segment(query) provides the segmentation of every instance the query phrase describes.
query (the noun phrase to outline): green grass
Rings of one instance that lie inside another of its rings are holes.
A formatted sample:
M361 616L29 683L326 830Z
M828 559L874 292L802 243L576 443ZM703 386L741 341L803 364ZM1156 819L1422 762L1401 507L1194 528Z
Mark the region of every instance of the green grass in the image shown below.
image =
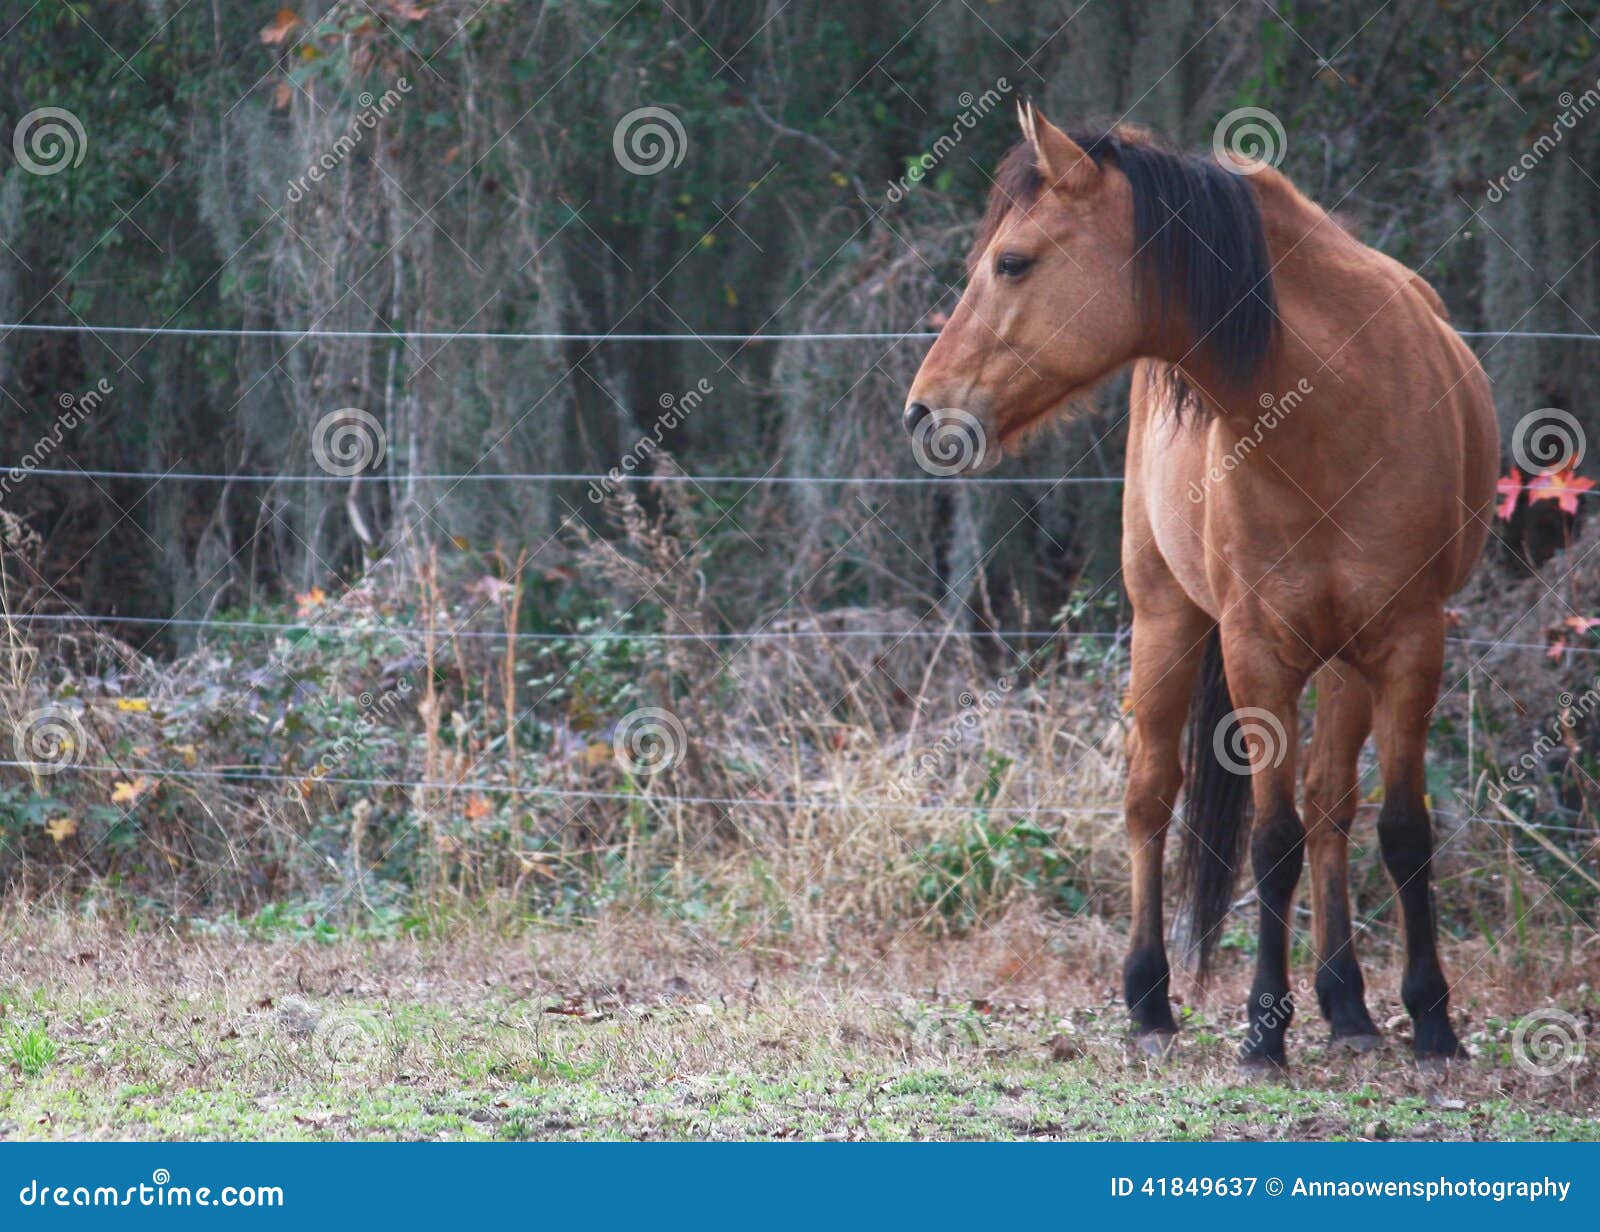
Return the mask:
M242 1042L220 1046L204 1060L214 1079L175 1087L154 1081L103 1086L70 1055L62 1065L0 1094L0 1126L9 1137L408 1139L940 1138L1205 1139L1277 1137L1594 1139L1594 1121L1501 1098L1451 1101L1355 1078L1345 1090L1187 1074L1196 1062L1179 1059L1171 1076L1131 1061L1109 1064L1103 1052L1061 1063L1046 1053L889 1063L854 1050L829 1056L817 1051L723 1072L677 1072L666 1062L648 1068L601 1059L637 1043L634 1033L615 1023L558 1027L543 1041L547 1050L573 1049L573 1057L542 1054L494 1031L481 1035L441 1014L410 1014L396 1022L392 1052L364 1060L350 1073L316 1055L316 1037L261 1054ZM118 1050L136 1055L137 1041L126 1041ZM686 1047L699 1037L684 1023Z
M1235 1070L1232 1017L1190 1007L1177 1053L1155 1066L1128 1051L1104 972L1071 974L1072 943L1055 956L1036 953L1005 999L928 991L953 969L993 967L986 952L933 946L891 975L876 961L797 964L790 958L707 952L702 941L652 929L424 941L275 941L203 935L184 940L59 925L33 937L0 940L15 960L0 1005L0 1138L291 1139L1011 1139L1597 1139L1595 1056L1554 1078L1535 1078L1509 1062L1511 1016L1467 1007L1474 1059L1438 1079L1416 1071L1397 1032L1381 1052L1360 1058L1327 1052L1315 1016L1292 1029L1293 1071L1278 1081L1247 1080Z
M58 1046L50 1040L42 1028L36 1025L26 1028L12 1028L7 1034L5 1041L11 1064L25 1077L38 1077L55 1058Z

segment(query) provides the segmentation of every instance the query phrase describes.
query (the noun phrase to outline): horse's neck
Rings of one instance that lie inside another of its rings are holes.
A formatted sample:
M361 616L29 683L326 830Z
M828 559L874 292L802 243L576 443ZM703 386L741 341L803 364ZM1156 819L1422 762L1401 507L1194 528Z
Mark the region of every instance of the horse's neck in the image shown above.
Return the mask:
M1440 321L1448 319L1438 296L1412 270L1364 245L1276 171L1263 170L1254 184L1270 254L1278 316L1277 336L1272 354L1254 379L1232 390L1207 365L1204 350L1191 338L1165 339L1144 365L1143 386L1149 393L1133 411L1147 422L1172 412L1176 393L1186 386L1201 405L1181 416L1200 426L1215 423L1229 445L1242 438L1292 468L1309 456L1337 457L1348 465L1381 444L1378 430L1364 432L1360 426L1380 379L1352 362L1360 350L1359 335L1401 295L1417 295ZM1164 377L1174 367L1184 379L1180 384ZM1174 443L1181 438L1159 434L1152 438Z
M1216 400L1223 414L1237 425L1255 425L1271 399L1280 400L1299 390L1305 403L1321 402L1315 388L1337 385L1346 401L1358 394L1349 382L1361 383L1348 364L1356 338L1391 301L1408 292L1407 283L1417 285L1441 319L1447 319L1442 303L1427 284L1399 263L1361 243L1333 217L1302 194L1282 175L1269 169L1258 174L1257 195L1270 254L1278 319L1274 351L1259 376L1249 387L1231 391L1218 389ZM1313 426L1303 415L1299 426L1304 432ZM1290 430L1284 437L1297 437L1301 433Z

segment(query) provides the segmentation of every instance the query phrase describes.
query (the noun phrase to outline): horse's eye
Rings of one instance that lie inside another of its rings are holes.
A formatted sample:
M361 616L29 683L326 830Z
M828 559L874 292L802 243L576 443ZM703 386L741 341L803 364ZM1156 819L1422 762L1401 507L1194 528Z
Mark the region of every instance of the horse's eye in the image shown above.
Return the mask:
M998 276L1014 278L1019 277L1033 264L1031 259L1016 253L1007 252L1000 255L996 262L995 269Z

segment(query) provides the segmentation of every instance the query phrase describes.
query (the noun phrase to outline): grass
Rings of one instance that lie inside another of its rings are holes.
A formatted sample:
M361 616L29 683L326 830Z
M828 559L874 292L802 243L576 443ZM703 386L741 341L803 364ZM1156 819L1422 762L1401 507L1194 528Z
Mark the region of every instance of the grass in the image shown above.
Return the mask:
M1419 1073L1406 1058L1403 1017L1382 1051L1359 1059L1326 1051L1314 1012L1291 1032L1295 1066L1283 1080L1246 1080L1235 1071L1233 1009L1243 998L1243 962L1211 999L1187 1005L1187 1028L1175 1056L1154 1065L1127 1050L1116 1000L1116 934L1094 921L1016 913L960 941L907 940L820 958L723 946L689 930L631 919L562 933L470 933L424 942L396 940L264 941L241 935L146 935L58 918L13 918L0 933L0 1138L531 1139L902 1138L1247 1139L1263 1138L1600 1139L1600 1077L1594 1054L1548 1078L1511 1064L1512 1018L1491 1000L1519 996L1514 976L1478 967L1469 986L1489 1000L1460 1003L1475 1058L1440 1078ZM1391 964L1368 964L1378 1021L1397 1017ZM1592 972L1563 1005L1595 1013Z
M47 1037L43 1029L33 1025L25 1030L13 1029L6 1039L11 1064L23 1077L38 1077L56 1056L57 1045Z

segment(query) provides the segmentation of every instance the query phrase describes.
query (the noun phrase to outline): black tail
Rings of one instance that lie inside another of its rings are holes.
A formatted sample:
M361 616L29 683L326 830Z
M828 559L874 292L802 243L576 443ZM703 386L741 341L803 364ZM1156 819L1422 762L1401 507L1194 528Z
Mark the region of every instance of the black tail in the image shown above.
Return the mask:
M1233 729L1236 725L1225 673L1219 630L1211 630L1191 702L1186 753L1186 778L1181 883L1189 924L1189 947L1200 975L1208 974L1222 925L1230 909L1248 830L1245 820L1250 797L1250 776L1231 769L1219 756L1219 751L1238 748Z

